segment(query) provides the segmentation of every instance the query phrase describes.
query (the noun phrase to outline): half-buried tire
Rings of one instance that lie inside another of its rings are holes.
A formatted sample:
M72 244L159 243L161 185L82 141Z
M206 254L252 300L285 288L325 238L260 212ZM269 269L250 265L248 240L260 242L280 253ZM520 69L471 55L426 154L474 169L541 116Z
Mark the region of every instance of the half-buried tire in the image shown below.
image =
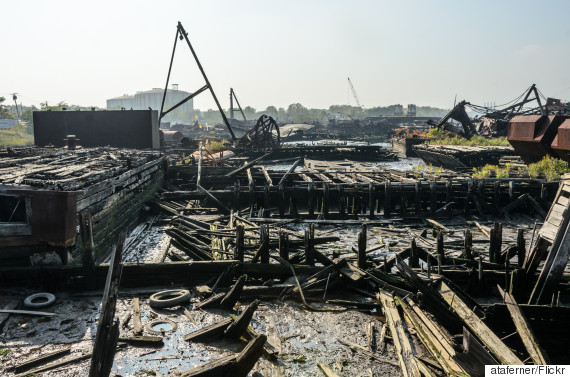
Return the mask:
M156 308L168 308L179 305L186 302L190 300L190 293L188 290L180 289L172 289L174 290L169 290L158 292L150 296L149 303L151 307Z
M53 294L49 293L41 292L43 293L38 293L28 296L24 301L24 307L31 309L39 309L47 307L54 303L56 298Z

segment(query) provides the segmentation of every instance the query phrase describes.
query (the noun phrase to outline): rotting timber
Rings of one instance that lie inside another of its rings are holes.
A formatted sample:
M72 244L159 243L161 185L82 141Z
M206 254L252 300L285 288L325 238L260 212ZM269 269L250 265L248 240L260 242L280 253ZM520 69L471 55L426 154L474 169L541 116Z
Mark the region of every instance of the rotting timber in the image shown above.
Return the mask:
M447 172L436 175L427 172L417 175L385 169L371 169L360 163L295 159L288 171L272 171L260 158L240 159L240 166L200 166L176 163L177 155L172 155L168 163L157 161L167 181L147 204L170 239L168 247L151 263L122 263L121 292L137 299L134 324L149 321L141 318L140 310L147 310L143 294L175 285L192 290L191 305L182 304L183 311L157 316L178 321L200 318L198 310L216 310L223 316L200 323L185 334L186 342L236 342L228 335L237 331L251 340L243 349L235 348L232 354L183 368L185 375L205 375L238 370L245 376L257 361L259 370L268 371L290 362L264 334L246 332L249 323L265 321L249 303L258 298L266 305L282 305L274 299L283 298L303 309L305 319L322 311L370 313L383 310L381 344L364 347L355 339L341 339L336 347L345 347L374 360L375 368L400 368L405 375L482 375L483 364L537 363L546 360L559 363L569 356L566 348L546 334L557 331L568 340L568 309L557 305L567 296L570 278L560 270L565 253L553 250L547 258L549 271L539 262L549 244L561 245L566 243L565 221L555 223L548 219L568 218L568 211L554 206L569 205L565 185L531 179L471 179ZM95 264L90 275L86 264L0 268L0 280L5 287L30 285L54 291L80 291L88 285L101 290L109 273L108 264ZM167 349L167 342L132 334L127 317L116 353L137 351L121 343L154 342ZM521 327L532 337L532 348L513 332ZM352 245L342 243L343 229L358 234ZM476 304L477 297L494 297L497 303L489 305ZM531 222L546 219L545 225L532 232ZM507 227L523 222L527 234ZM116 161L105 154L118 152L102 149L104 160ZM370 332L362 322L362 338ZM335 365L332 354L327 357L328 365ZM93 252L83 243L83 254ZM358 361L348 359L349 369ZM393 242L404 245L393 250ZM505 304L498 293L505 292Z
M252 130L247 153L231 159L205 158L202 147L189 164L184 151L159 153L108 149L11 151L1 162L4 203L14 209L5 229L22 242L36 242L35 226L41 217L33 203L42 191L68 194L65 220L76 227L79 218L79 232L67 223L54 226L68 230L62 246L40 237L41 247L76 247L81 257L68 264L0 267L0 282L9 299L0 295L0 328L3 347L11 347L15 355L1 370L9 376L43 373L86 375L90 359L90 376L109 376L115 360L116 372L127 375L162 374L189 376L247 376L252 370L261 375L303 375L319 373L353 375L369 368L371 374L418 376L481 376L488 364L563 364L569 359L570 313L565 305L570 289L570 276L566 273L570 235L570 176L558 183L532 179L474 179L453 172L408 172L371 168L357 162L307 160L299 149L286 156L291 164L287 171L271 170L267 143L275 147L271 123L259 122L260 138ZM60 299L46 311L20 310L26 288L56 292ZM135 250L150 248L141 240L158 231L169 242L147 261L125 262ZM150 226L130 233L131 243L121 234L146 206ZM117 244L110 263L97 263L97 248L108 245ZM185 38L208 84L195 93L211 88L180 23L174 41ZM104 291L101 312L98 306L101 287Z

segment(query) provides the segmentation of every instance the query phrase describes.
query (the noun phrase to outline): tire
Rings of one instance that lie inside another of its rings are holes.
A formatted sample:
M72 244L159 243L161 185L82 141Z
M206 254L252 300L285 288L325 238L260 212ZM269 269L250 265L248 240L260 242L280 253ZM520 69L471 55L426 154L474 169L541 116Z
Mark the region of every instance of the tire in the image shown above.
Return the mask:
M171 320L167 319L160 319L158 320L154 320L150 322L147 323L146 328L147 332L155 334L162 334L168 332L174 332L177 328L177 324ZM154 330L153 327L158 324L169 324L171 327L171 329L166 331Z
M24 307L32 309L39 309L47 307L53 304L56 298L53 294L49 293L41 292L43 293L38 293L28 296L24 301ZM45 299L39 302L33 302L38 299Z
M190 293L188 290L178 289L172 289L174 290L169 290L158 292L150 296L149 302L151 307L156 308L168 308L179 305L186 302L190 300Z

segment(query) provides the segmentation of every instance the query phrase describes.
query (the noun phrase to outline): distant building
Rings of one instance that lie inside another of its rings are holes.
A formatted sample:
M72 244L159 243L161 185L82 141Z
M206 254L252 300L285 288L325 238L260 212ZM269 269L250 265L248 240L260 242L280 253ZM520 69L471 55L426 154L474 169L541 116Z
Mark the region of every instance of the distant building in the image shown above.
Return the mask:
M13 127L17 125L18 121L15 119L0 119L0 129L8 129Z
M148 110L149 108L160 112L164 91L162 88L154 88L151 90L138 92L134 95L130 95L126 94L122 96L113 98L107 100L107 110L119 110L123 108L126 110ZM192 94L186 91L178 90L178 85L173 85L173 89L169 89L166 95L164 107L165 111L185 98ZM191 99L166 116L164 120L184 120L184 113L189 113L193 111L193 100Z

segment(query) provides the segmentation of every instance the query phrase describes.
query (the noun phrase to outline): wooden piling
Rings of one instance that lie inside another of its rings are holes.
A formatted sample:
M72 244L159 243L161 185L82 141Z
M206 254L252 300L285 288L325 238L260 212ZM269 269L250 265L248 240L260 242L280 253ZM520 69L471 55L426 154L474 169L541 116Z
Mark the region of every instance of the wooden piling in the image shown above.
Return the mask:
M261 242L260 251L260 262L263 263L269 263L269 225L265 224L261 225L260 232L260 244Z
M305 258L306 264L313 266L315 264L314 249L314 224L310 224L308 228L308 229L305 230L304 240L305 252Z
M385 193L384 198L384 217L388 218L389 216L390 218L391 208L391 183L388 179L384 184Z
M330 184L326 181L323 185L322 209L322 212L325 218L327 218L329 213L329 208L330 188Z
M90 208L84 210L79 213L80 231L82 242L82 265L85 276L85 285L88 290L94 290L96 286L95 268L93 256L93 242L92 219Z
M369 211L369 218L372 219L374 218L375 201L373 193L373 184L374 183L370 182L368 184L368 199L369 205L368 203Z
M526 253L526 248L524 234L524 229L520 228L519 228L517 232L517 252L518 266L522 269Z
M361 230L361 231L358 235L358 256L357 261L358 267L362 269L366 269L367 265L366 262L366 245L367 233L367 229L365 224L363 224Z
M239 260L237 261L243 262L244 260L244 226L242 225L238 225L237 224L236 229L235 250L234 259Z
M465 233L464 246L464 258L472 260L474 259L472 253L472 233L470 229L467 229Z
M313 182L309 182L307 187L308 191L308 202L309 212L309 216L314 216L315 208L315 193L314 186Z
M280 230L279 235L279 245L278 243L280 257L287 261L289 261L289 253L288 234Z
M416 241L415 237L412 239L410 252L409 263L410 267L415 268L419 267L419 252Z
M445 259L444 243L443 234L443 230L439 229L437 233L437 243L436 245L438 257L439 255L442 263L446 260Z

